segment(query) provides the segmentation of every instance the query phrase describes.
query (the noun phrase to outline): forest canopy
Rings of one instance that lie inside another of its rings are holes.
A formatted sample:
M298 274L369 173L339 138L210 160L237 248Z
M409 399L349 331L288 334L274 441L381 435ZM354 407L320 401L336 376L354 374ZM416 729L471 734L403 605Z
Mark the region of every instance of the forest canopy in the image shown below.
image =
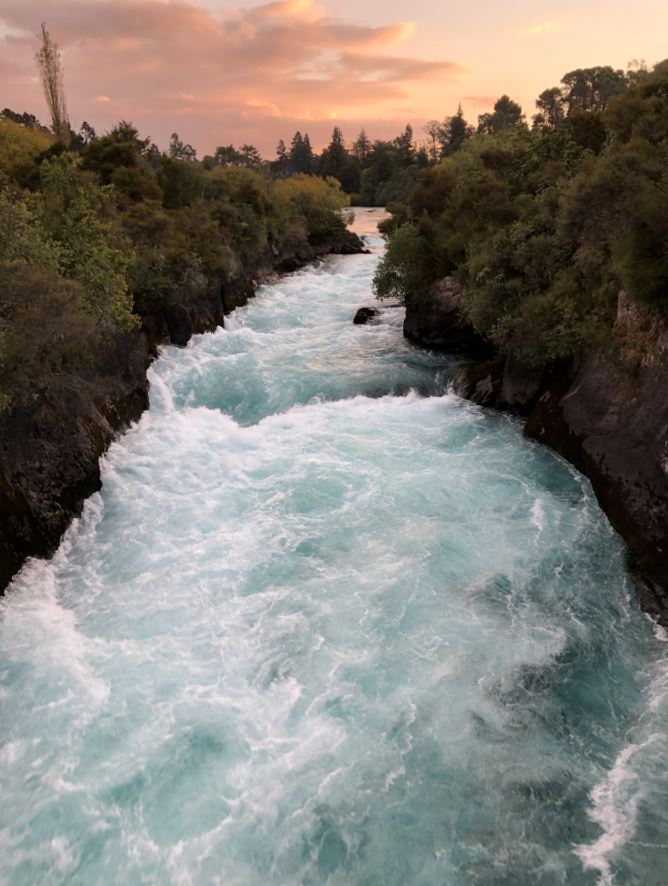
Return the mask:
M376 290L381 297L397 297L406 302L428 297L435 280L454 275L464 286L464 307L476 330L504 353L513 353L532 364L575 355L609 339L621 289L634 301L668 311L668 61L649 70L642 68L625 73L607 67L568 72L559 86L541 93L530 129L519 106L505 95L458 147L423 172L409 198L390 207L393 216L385 226L392 239L376 276Z

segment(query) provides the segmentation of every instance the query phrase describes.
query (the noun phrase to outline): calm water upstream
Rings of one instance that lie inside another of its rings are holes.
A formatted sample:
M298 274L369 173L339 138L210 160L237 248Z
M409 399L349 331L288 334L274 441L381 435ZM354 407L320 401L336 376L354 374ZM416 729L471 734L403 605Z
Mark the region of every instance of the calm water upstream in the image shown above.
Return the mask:
M371 299L371 281L383 243L373 235L377 215L361 212L357 224L375 248L372 255L334 258L267 286L220 331L195 338L186 349L167 348L151 371L151 408L103 461L103 491L91 498L52 562L30 562L0 603L0 882L7 884L502 884L661 884L668 882L668 642L636 606L622 546L599 509L587 481L550 452L524 440L518 421L481 410L446 392L450 360L410 346L401 336L401 309L388 309L380 325L352 326L354 310Z

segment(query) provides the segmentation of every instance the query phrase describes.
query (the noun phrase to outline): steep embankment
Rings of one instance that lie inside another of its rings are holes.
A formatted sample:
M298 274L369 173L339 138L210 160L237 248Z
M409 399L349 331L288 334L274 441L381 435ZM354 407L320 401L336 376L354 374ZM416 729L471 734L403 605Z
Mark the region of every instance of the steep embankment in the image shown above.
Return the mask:
M498 357L466 366L457 374L457 392L481 405L515 412L526 417L525 434L550 446L581 470L591 481L601 506L627 543L635 564L646 582L638 589L643 607L668 624L668 397L668 327L655 315L634 305L620 294L617 321L609 346L580 360L537 369L525 367L510 358ZM404 332L412 341L430 347L441 347L455 351L479 351L483 344L463 318L459 308L461 292L452 280L437 285L430 301L408 306Z
M161 341L184 346L193 334L210 330L224 323L224 316L253 297L255 284L271 273L291 271L326 254L351 254L365 251L361 239L346 229L334 237L284 253L267 253L255 267L241 269L227 280L212 280L203 276L192 283L179 304L143 316L140 332L114 335L78 387L64 387L36 397L28 404L0 413L0 591L4 589L28 556L48 556L56 549L69 522L80 513L85 499L101 487L99 461L116 434L138 419L148 404L148 382L145 373Z

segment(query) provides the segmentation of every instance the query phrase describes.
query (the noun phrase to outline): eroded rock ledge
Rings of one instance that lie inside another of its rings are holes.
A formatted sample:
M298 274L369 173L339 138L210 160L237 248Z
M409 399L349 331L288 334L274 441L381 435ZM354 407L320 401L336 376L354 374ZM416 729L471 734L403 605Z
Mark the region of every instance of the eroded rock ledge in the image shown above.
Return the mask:
M580 360L530 368L513 359L498 356L462 367L454 381L458 392L482 406L511 411L526 417L525 434L555 449L590 479L599 503L628 546L633 563L643 580L638 583L639 597L644 609L668 626L668 325L649 310L638 307L620 294L615 329L609 347ZM407 309L406 336L428 347L438 346L459 353L480 349L479 340L458 314L458 294L451 283L436 290L432 305Z

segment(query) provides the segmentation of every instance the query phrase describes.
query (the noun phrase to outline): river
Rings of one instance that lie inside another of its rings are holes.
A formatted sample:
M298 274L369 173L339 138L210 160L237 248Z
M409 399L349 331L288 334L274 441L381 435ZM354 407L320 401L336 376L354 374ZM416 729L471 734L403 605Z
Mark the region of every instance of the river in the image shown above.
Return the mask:
M553 453L523 438L520 421L475 407L447 391L454 360L413 347L401 337L402 309L389 307L376 325L352 326L355 309L372 301L371 280L384 245L374 232L379 213L359 211L356 224L373 248L370 255L334 257L259 289L257 297L230 317L226 329L195 337L185 349L166 348L150 370L151 408L102 460L103 490L89 500L52 561L30 561L0 603L0 880L7 884L489 884L662 884L668 879L668 637L638 610L622 544L599 509L588 481Z

